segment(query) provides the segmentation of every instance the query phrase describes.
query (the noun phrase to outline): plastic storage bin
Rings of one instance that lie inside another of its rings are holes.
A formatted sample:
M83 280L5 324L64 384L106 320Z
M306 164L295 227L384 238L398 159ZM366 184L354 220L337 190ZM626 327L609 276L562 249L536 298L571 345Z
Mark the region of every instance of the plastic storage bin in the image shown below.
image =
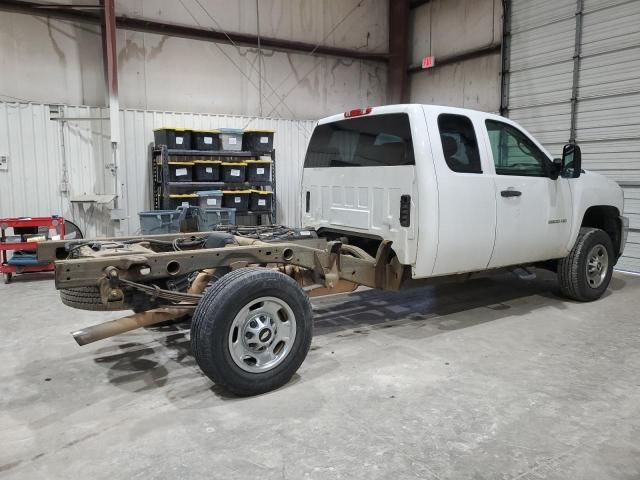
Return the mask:
M220 128L219 132L221 147L222 151L242 151L243 147L243 129Z
M247 181L252 182L266 182L271 180L271 168L272 160L246 160L247 165L246 174Z
M202 208L221 208L222 206L223 192L218 190L214 190L210 191L201 191L197 192L199 199L199 206Z
M222 178L224 182L231 183L240 183L245 182L246 178L246 173L247 163L243 162L221 162L222 174Z
M158 210L154 211L148 211L138 212L141 228L141 232L145 235L158 234L179 233L180 231L181 222L184 216L184 211L178 210Z
M216 130L207 131L203 130L193 130L192 133L192 145L193 149L203 151L215 151L220 150L220 143L219 132Z
M270 130L245 130L243 137L243 149L247 151L265 153L270 153L273 149L274 131Z
M193 170L193 177L195 181L209 181L216 182L220 180L220 167L221 161L205 160L195 160Z
M193 178L193 171L194 163L190 162L168 162L169 174L169 181L174 182L191 182Z
M191 131L185 129L164 127L159 129L154 130L154 139L156 146L162 145L166 145L168 149L172 149L187 150L191 149Z
M223 207L228 208L234 208L237 212L241 212L248 211L249 207L251 194L252 190L224 190L223 193Z
M252 190L250 197L250 205L249 209L252 211L270 211L272 207L273 192L267 191Z
M234 208L201 208L198 216L197 229L201 232L214 230L219 225L235 225L236 221L235 210Z
M183 207L188 207L190 206L197 207L199 198L197 194L192 193L190 194L171 194L169 197L169 208L177 209Z

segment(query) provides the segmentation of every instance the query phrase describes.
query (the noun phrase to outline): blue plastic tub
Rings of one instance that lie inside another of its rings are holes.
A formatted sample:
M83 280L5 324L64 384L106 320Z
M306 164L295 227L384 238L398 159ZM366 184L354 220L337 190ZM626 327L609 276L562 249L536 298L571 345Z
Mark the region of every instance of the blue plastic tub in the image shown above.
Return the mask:
M244 133L242 129L224 128L219 128L219 133L221 146L223 151L242 151L243 147L243 133Z
M180 233L181 229L181 223L185 215L185 209L181 209L177 210L159 210L139 212L139 216L142 235L150 235L176 233Z
M199 206L202 208L221 208L222 204L223 192L219 190L213 190L209 191L199 191L195 193L199 196Z
M203 232L215 230L215 227L219 225L236 225L236 211L232 208L201 208L198 217L198 231Z

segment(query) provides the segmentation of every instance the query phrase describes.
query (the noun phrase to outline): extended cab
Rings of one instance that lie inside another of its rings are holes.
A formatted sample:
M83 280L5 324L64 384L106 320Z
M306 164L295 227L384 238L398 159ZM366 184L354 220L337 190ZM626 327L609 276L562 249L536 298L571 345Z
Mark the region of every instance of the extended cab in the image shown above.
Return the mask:
M262 226L226 226L211 232L40 242L37 257L42 261L56 261L55 281L65 305L87 310L134 310L138 313L78 330L72 334L80 346L193 312L190 339L196 362L211 380L239 395L261 394L285 384L299 368L311 346L313 315L309 297L354 291L359 285L393 291L419 283L437 282L500 268L519 270L537 266L557 271L563 294L583 302L601 297L610 280L614 264L623 251L627 229L621 189L607 178L581 169L580 147L572 144L564 146L562 159L554 160L540 144L516 123L501 117L475 111L434 106L402 105L355 110L320 121L312 135L304 166L302 198L304 230Z
M605 177L582 169L579 146L571 144L565 146L562 159L555 160L540 143L518 124L506 118L473 110L427 105L396 105L355 110L321 120L313 132L305 161L302 187L303 225L317 230L319 235L371 249L383 240L392 240L393 251L402 265L410 266L411 278L419 279L507 267L540 265L557 271L563 293L571 298L584 301L598 299L607 287L615 264L624 249L628 224L623 215L623 195L619 186Z

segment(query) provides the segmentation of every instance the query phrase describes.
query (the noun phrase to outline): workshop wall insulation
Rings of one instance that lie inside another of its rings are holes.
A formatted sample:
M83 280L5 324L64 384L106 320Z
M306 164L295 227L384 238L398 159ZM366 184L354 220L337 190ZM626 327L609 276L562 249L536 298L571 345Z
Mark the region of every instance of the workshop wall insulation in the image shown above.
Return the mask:
M109 131L108 109L88 106L64 106L27 103L0 103L0 157L5 157L6 162L0 166L0 217L61 214L78 224L86 236L104 236L118 233L133 234L139 231L138 212L151 208L150 149L153 142L153 129L164 126L201 129L209 129L222 127L271 129L275 131L277 198L278 223L295 226L300 222L300 182L305 152L315 122L238 116L137 110L120 110L121 143L118 148L118 167L112 165ZM117 174L120 194L116 216L125 218L120 222L112 222L113 197L116 192L114 170Z

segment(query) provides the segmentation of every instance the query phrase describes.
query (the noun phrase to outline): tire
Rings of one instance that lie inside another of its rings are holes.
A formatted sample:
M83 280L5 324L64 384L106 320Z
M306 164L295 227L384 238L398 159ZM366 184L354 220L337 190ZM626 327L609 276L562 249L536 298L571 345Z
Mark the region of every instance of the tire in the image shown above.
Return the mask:
M98 287L88 286L90 287L81 287L65 289L60 289L60 296L63 304L73 308L92 311L112 311L127 310L132 308L126 304L119 303L105 304L102 303L100 292Z
M571 299L583 302L588 302L600 298L607 288L611 279L615 258L611 238L605 231L595 228L581 228L573 248L568 256L558 261L558 277L562 294ZM589 262L594 254L600 259L592 263L596 267L590 266Z
M310 348L312 337L312 311L309 299L294 280L282 273L261 268L244 268L225 275L207 290L194 313L191 328L191 341L193 353L200 368L210 379L227 390L239 396L257 395L279 388L288 382L303 362ZM253 338L261 344L251 343L248 336L257 321L259 332ZM261 365L259 358L273 358ZM273 334L263 338L265 330L269 330ZM238 352L244 353L247 358L242 360ZM287 342L279 338L288 335Z
M4 284L10 284L12 279L12 273L3 273L3 280Z

